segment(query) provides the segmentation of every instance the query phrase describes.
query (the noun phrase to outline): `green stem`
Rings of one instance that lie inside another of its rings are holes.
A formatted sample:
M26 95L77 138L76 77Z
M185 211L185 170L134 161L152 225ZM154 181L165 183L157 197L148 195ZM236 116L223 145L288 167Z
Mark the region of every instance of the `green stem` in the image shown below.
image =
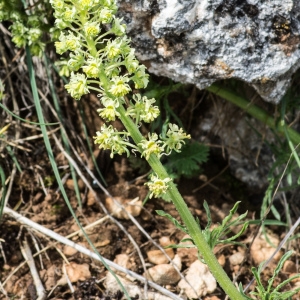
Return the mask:
M238 300L245 300L242 294L238 291L217 260L211 249L207 243L203 234L200 228L174 183L169 183L169 187L168 192L183 221L187 228L189 233L195 244L209 268L211 272L225 292L231 299ZM116 110L120 115L120 119L134 141L137 146L143 139L144 139L137 126L128 115L127 117L125 108L120 104ZM151 154L148 162L154 172L158 175L161 180L170 177L156 155ZM102 68L99 73L100 79L102 84L102 88L107 91L108 86L108 80Z
M245 300L245 299L236 288L223 269L218 262L215 256L206 241L199 226L194 218L185 202L174 183L169 183L169 187L168 192L173 202L187 228L190 235L213 275L228 296L234 300ZM117 110L120 114L120 119L133 139L136 144L140 143L143 138L138 128L132 120L127 116L124 107L120 105ZM170 177L156 155L151 154L148 163L156 174L162 179L168 178Z
M300 144L300 134L296 131L288 127L280 122L276 122L274 118L270 116L267 112L257 106L253 105L243 98L237 95L233 92L225 88L218 84L214 83L209 87L205 89L221 97L238 106L248 113L252 116L261 121L269 127L276 130L279 134L285 134L286 129L291 140L295 144Z

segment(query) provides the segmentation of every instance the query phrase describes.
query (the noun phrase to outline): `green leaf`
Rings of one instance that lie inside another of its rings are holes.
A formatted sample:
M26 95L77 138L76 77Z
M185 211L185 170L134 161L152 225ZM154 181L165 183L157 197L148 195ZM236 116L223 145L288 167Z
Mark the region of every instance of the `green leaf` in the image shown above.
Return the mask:
M188 234L188 232L185 226L181 225L178 221L169 214L165 212L162 210L156 210L156 213L161 216L164 217L168 218L177 228Z
M167 172L174 173L179 177L183 175L186 176L190 176L201 170L199 165L207 161L209 148L205 145L196 142L192 143L187 143L182 149L180 153L175 152L174 150L171 154L167 159L167 163L164 165L167 170Z

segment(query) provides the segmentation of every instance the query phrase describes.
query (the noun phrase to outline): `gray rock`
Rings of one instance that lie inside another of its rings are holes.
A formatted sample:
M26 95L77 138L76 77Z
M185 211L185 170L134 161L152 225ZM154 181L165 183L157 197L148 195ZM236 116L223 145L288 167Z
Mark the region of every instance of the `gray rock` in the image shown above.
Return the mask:
M119 0L120 6L119 12L128 26L128 33L136 50L137 57L146 63L150 72L160 76L165 76L183 83L193 83L201 90L219 79L235 78L248 83L255 88L264 100L275 103L279 102L290 84L292 75L300 65L299 35L300 23L300 0L293 0L192 0Z
M273 163L274 163L271 150L264 141L266 140L270 143L275 142L275 137L271 130L265 125L244 113L234 105L225 101L218 101L218 104L207 103L207 107L201 116L198 127L201 133L200 140L209 144L214 144L210 137L218 137L221 141L221 145L226 152L231 173L239 180L246 184L251 194L258 194L264 191L269 184L268 175Z

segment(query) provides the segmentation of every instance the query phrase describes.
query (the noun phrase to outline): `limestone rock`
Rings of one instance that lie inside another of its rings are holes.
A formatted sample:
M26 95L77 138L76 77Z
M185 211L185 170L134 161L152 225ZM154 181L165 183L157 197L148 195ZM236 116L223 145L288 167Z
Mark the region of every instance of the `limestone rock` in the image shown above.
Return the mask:
M169 260L164 253L160 250L151 250L147 252L147 256L150 262L157 265L161 264L165 264L169 262ZM173 249L169 248L164 250L171 259L174 258L174 253Z
M198 260L192 263L185 276L186 280L181 280L178 285L179 288L184 291L184 292L189 299L196 298L204 296L208 293L212 293L217 287L216 281L208 269L207 265L204 264Z
M279 244L279 240L277 236L274 236L268 235L268 239L274 246L271 245L266 239L263 234L255 239L250 250L251 256L255 264L255 265L259 265L262 262L267 260L272 256L275 251L275 250L274 245L275 247ZM283 254L280 250L274 257L272 263L275 263L279 261Z
M120 7L119 12L127 25L128 34L132 39L132 46L136 48L136 56L147 64L151 73L171 78L176 81L195 84L198 88L202 89L221 79L235 78L251 84L265 100L278 103L289 86L291 80L291 76L300 66L299 32L300 28L300 0L271 1L255 0L188 0L183 1L175 0L140 1L136 0L119 0Z
M126 211L132 215L134 217L139 216L141 212L142 208L142 201L137 198L132 200L130 199L124 199L120 197L114 197L114 199L107 197L105 201L105 205L109 212L111 213L118 218L123 219L129 219L129 217Z
M244 259L244 254L240 252L237 252L235 253L231 255L230 254L229 260L231 265L234 266L238 265L242 263Z
M172 265L168 264L160 264L148 269L146 274L144 274L145 277L154 282L160 285L169 285L177 283L180 279L180 275Z
M120 276L117 276L118 278L121 282L131 298L145 299L154 300L171 300L172 298L165 296L155 292L152 292L148 290L145 296L145 293L143 289L135 282L133 282L124 278ZM120 287L114 276L109 272L107 272L107 275L104 284L106 288L106 292L110 293L111 294L116 294L120 291Z
M85 263L83 264L78 264L74 262L72 262L68 265L66 265L66 270L70 281L73 282L77 282L78 280L83 281L91 277L91 274L89 270L89 265Z

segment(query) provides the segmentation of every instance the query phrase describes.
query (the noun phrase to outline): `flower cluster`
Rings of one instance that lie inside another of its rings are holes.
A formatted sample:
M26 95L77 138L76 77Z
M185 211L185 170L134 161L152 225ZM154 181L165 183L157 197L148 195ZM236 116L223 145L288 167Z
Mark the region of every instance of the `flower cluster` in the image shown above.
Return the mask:
M61 0L50 0L54 10L56 30L54 30L54 35L58 35L59 31L58 41L54 44L59 55L69 51L71 56L66 63L59 62L62 67L61 74L67 75L71 74L71 81L75 81L73 72L82 72L87 79L87 92L92 84L93 89L98 91L100 96L104 94L109 95L112 101L123 97L132 91L131 81L136 88L145 88L148 83L148 76L145 71L145 67L140 65L134 55L134 51L130 46L130 41L125 33L126 26L115 15L117 8L115 0L75 0L71 1ZM76 84L72 86L68 85L68 90L71 95L76 95L76 99L80 99L78 91L72 91L72 88L77 88ZM106 32L108 22L111 28ZM115 36L115 38L107 38L107 36ZM113 120L114 116L107 119ZM109 114L105 111L104 116Z
M183 133L183 129L178 127L178 125L174 124L169 124L169 129L166 134L166 138L163 138L164 142L164 147L166 147L166 151L167 155L171 153L172 151L173 150L177 152L180 152L181 149L183 144L185 144L185 139L190 139L191 137L192 136L188 135L184 132Z
M134 104L132 101L130 106L127 110L127 115L133 117L131 118L135 119L137 124L141 121L148 123L152 122L155 119L159 116L160 112L158 107L152 105L157 101L154 99L149 99L145 96L143 97L142 98L140 94L137 94L133 95Z
M5 21L9 21L13 23L9 28L11 31L12 37L12 41L20 48L24 47L28 45L30 49L32 55L41 56L45 48L45 44L42 40L43 33L48 31L49 27L45 23L46 17L46 13L49 9L46 2L39 6L33 6L30 11L30 15L26 14L24 7L22 9L22 5L21 1L8 1L0 0L0 22Z
M157 198L163 196L167 191L169 187L168 183L173 180L170 179L172 178L168 178L160 179L157 175L151 174L151 176L150 181L145 184L148 186L151 193L150 196L151 199L153 196Z
M59 38L55 45L58 54L69 52L69 59L65 62L61 61L61 74L70 75L70 81L66 88L73 98L78 100L92 90L97 91L103 107L97 110L101 118L109 122L118 119L128 124L133 122L126 122L131 119L139 126L141 122L149 123L155 120L160 114L159 108L155 104L155 99L149 99L139 94L132 94L133 88L138 89L145 88L148 83L148 77L145 66L139 64L135 56L134 50L130 46L130 40L125 33L126 26L122 24L122 20L116 17L116 0L49 0L55 10L56 28L53 33ZM134 146L129 141L130 134L126 132L119 132L110 125L103 125L94 138L94 142L99 145L99 148L111 150L111 156L125 154L129 155L130 151L139 151L143 157L147 160L154 156L159 158L164 154L170 154L172 150L179 152L186 139L191 138L176 125L170 124L166 136L160 139L156 133L148 134L148 139L143 139ZM171 178L160 178L153 174L148 185L152 196L158 197L167 191ZM128 107L125 112L125 103Z
M74 99L80 99L82 95L86 94L89 92L87 84L87 79L84 74L74 74L72 71L71 78L69 84L66 84L65 86L67 90L71 95Z
M128 157L130 154L129 149L128 151L127 146L131 147L136 148L136 147L128 142L128 137L127 139L128 134L125 132L119 132L110 125L108 128L105 124L101 127L101 131L96 132L95 143L99 145L99 148L101 148L105 150L107 149L111 150L111 158L113 158L114 154L118 154L121 155L124 153L126 153Z
M143 156L147 159L145 160L149 160L151 154L154 154L160 157L162 152L163 152L164 148L159 145L162 143L162 142L158 140L158 135L155 133L149 134L151 133L148 134L149 140L143 139L138 145L142 150L142 156Z
M182 128L180 128L175 124L169 124L169 129L166 134L166 137L162 138L162 140L159 140L157 134L148 134L148 140L144 139L139 145L142 149L142 156L149 160L151 154L155 154L159 157L163 154L168 155L173 151L180 152L183 144L185 144L185 139L189 139L192 137L184 132ZM166 153L164 151L166 147Z

